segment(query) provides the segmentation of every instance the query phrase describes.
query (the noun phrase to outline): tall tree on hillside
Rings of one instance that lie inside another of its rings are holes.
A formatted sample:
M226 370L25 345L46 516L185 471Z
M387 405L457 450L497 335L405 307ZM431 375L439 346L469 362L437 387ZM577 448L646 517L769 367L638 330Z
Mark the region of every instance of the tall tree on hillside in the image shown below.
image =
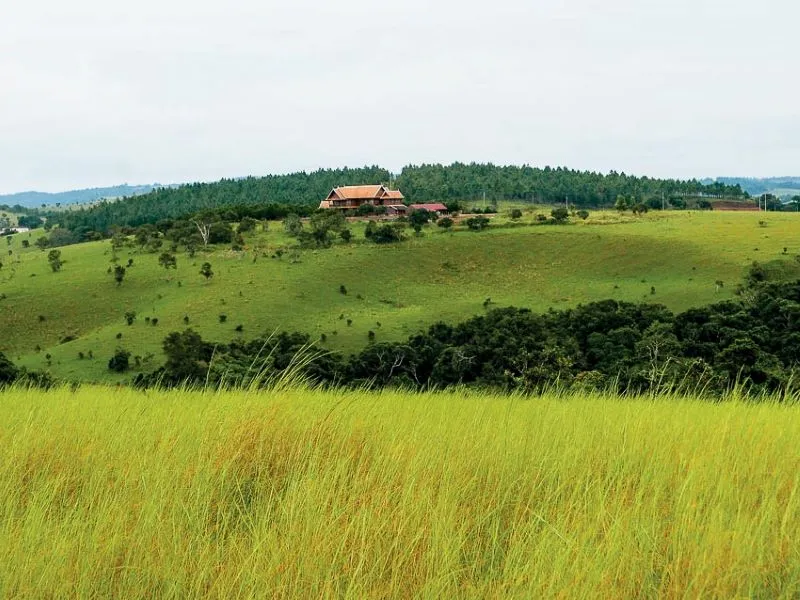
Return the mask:
M114 280L119 288L124 279L126 274L126 268L120 265L115 265L113 271Z
M61 259L61 250L54 249L49 251L48 257L48 261L51 268L53 272L57 272L61 270L63 263Z

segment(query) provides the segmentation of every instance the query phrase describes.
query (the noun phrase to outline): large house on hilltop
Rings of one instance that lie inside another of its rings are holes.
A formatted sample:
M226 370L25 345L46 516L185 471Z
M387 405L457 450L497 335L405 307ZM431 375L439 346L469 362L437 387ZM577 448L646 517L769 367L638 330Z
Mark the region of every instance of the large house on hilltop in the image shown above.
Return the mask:
M382 185L360 185L358 186L346 186L334 188L320 204L319 209L354 210L365 204L376 206L385 206L389 212L406 212L403 204L404 196L399 190L391 190Z

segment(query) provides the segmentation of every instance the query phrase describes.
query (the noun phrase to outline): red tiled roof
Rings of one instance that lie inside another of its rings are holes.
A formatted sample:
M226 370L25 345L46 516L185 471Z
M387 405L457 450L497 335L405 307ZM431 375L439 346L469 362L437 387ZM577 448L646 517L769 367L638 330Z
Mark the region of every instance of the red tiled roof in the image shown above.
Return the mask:
M358 186L346 186L334 188L328 198L335 197L339 199L349 199L353 200L362 199L376 199L381 197L385 194L386 190L383 185L362 185Z
M409 206L410 209L415 210L426 210L431 212L448 211L447 207L443 204L439 203L430 203L428 204L414 204Z

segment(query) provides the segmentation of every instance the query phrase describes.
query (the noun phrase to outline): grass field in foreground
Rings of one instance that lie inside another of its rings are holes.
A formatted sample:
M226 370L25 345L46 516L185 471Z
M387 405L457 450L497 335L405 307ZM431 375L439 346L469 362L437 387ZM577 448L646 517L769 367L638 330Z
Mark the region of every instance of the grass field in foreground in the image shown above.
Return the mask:
M0 278L0 350L24 366L83 381L114 381L132 376L111 374L106 365L118 346L146 359L142 370L152 370L162 362L161 342L169 332L185 329L184 318L207 340L225 342L239 336L248 339L276 330L303 331L317 339L326 334L325 348L356 353L367 344L369 331L374 331L378 342L404 339L437 321L459 322L485 311L484 302L489 297L493 307L514 305L540 311L604 299L657 302L677 311L730 298L750 262L792 258L800 252L800 215L792 213L730 213L677 211L636 217L596 211L588 220L561 226L530 226L535 214L525 213L522 227L493 227L484 232L443 233L434 225L422 236L395 245L379 246L363 240L363 223L353 224L356 242L318 251L302 251L298 263L268 258L276 248L291 243L279 223L271 223L268 232L246 235L246 252L233 252L224 248L191 259L179 253L177 270L165 271L158 263L158 255L127 248L119 253L120 264L135 261L119 288L107 272L111 262L110 241L62 247L63 270L54 274L47 264L47 253L34 248L21 249L22 236L14 236ZM215 276L207 283L198 272L206 259L212 264ZM126 311L137 312L137 322L129 328L123 319ZM146 324L147 318L158 318L158 326ZM501 224L508 219L501 214L492 221ZM719 279L726 285L719 291L714 283ZM349 294L339 293L343 284Z
M799 407L774 404L713 403L673 399L616 399L612 397L499 397L456 392L431 395L283 390L254 393L147 392L87 386L46 392L15 390L0 392L0 595L35 597L108 597L487 598L590 597L615 598L796 598L800 593Z

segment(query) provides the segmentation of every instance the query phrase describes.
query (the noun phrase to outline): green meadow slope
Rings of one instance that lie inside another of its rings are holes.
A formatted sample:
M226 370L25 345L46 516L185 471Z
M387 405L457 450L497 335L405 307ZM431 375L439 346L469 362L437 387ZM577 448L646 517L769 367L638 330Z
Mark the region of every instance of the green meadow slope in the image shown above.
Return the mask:
M800 594L800 496L798 488L800 410L795 403L710 402L664 397L641 399L549 394L536 398L469 393L319 392L288 388L259 392L164 392L87 386L49 390L0 390L0 586L5 597L88 598L797 598Z
M167 333L185 328L184 317L205 339L223 341L277 330L304 331L317 339L325 333L324 348L353 352L367 344L369 331L375 331L377 341L399 340L439 320L459 321L484 311L484 301L491 299L491 306L516 305L540 311L608 298L660 302L677 311L730 298L747 265L756 260L766 262L800 254L800 215L784 213L671 212L621 217L612 213L594 213L588 221L561 226L530 226L534 215L527 213L521 226L498 227L479 233L464 231L446 233L429 226L424 236L393 245L379 246L363 241L363 224L354 224L354 243L316 251L302 251L298 262L270 257L276 248L292 243L278 223L270 223L269 231L247 234L244 253L222 248L191 258L180 252L176 270L165 271L158 263L158 255L125 247L119 254L121 264L134 261L120 287L108 273L112 251L108 240L61 248L64 268L56 274L49 269L46 252L21 248L22 235L12 238L0 272L0 350L24 366L51 371L54 375L89 381L114 381L106 363L117 347L124 347L143 360L142 370L151 370L161 362L160 345ZM215 276L207 282L199 273L201 263L211 262ZM135 324L127 326L123 317L128 310L138 314ZM146 317L159 319L156 326L146 323ZM495 224L505 224L505 217L497 217Z

